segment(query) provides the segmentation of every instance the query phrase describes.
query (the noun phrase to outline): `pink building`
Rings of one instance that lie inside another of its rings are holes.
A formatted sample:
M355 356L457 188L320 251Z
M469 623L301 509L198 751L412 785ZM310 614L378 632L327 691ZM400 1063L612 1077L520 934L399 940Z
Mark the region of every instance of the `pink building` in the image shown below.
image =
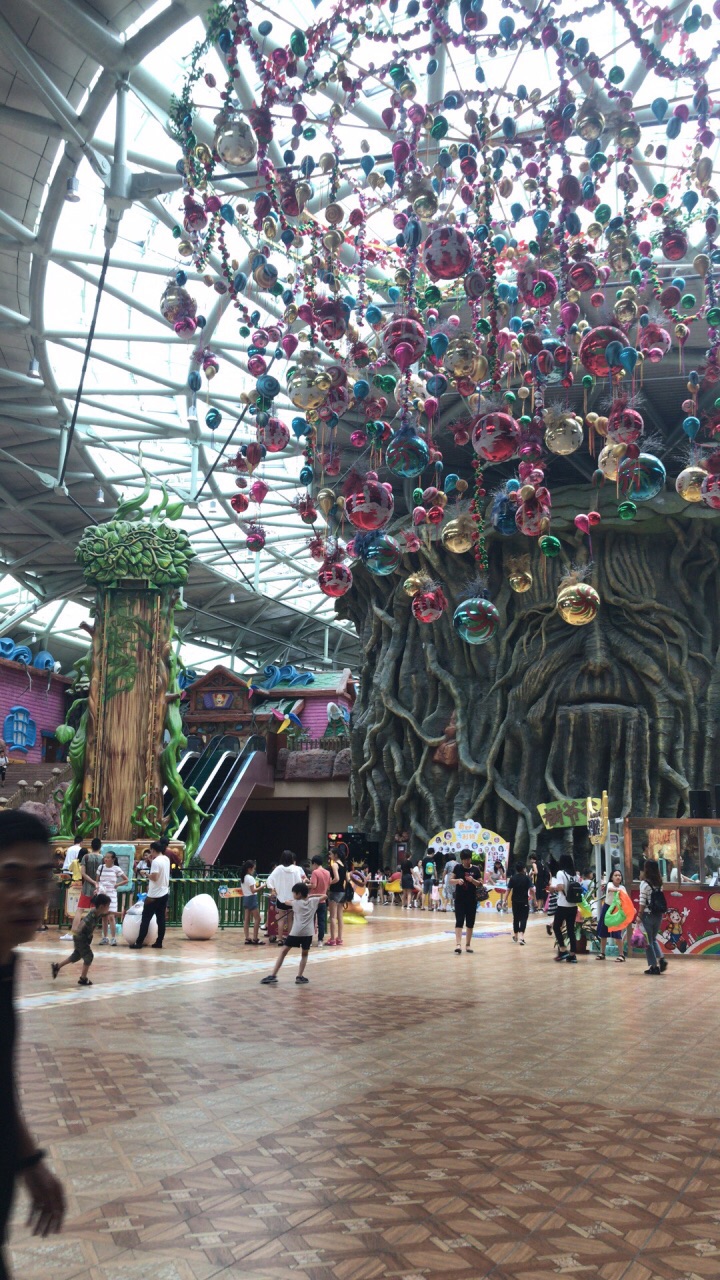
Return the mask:
M11 761L24 762L52 761L56 759L57 744L54 730L64 721L67 707L66 691L72 682L69 678L0 657L0 732L7 743Z

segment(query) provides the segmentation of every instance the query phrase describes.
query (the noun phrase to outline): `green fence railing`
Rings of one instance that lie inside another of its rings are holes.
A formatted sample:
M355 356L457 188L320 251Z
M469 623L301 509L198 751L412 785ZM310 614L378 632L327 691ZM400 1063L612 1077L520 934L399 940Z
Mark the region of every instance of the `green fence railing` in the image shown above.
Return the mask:
M221 897L219 891L221 887L226 886L232 890L240 887L240 877L214 877L190 875L186 873L181 879L170 879L167 920L168 927L180 927L183 909L192 898L200 893L209 894L218 906L220 921L220 929L244 927L243 897ZM263 884L259 884L260 898L261 919L264 923L266 894Z

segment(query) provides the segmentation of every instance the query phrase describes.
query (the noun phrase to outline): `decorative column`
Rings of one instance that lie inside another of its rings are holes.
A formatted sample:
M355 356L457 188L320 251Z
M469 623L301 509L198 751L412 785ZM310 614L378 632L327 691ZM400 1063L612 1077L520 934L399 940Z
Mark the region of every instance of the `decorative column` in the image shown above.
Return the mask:
M75 553L88 583L97 588L91 650L88 660L89 689L87 699L78 699L69 710L67 722L56 731L59 740L68 744L73 777L64 799L61 818L61 836L98 834L104 839L121 841L158 837L165 829L172 836L180 804L189 815L188 857L198 845L201 809L184 787L176 769L179 752L186 745L178 707L177 657L173 654L174 615L193 554L187 535L171 523L182 515L183 504L169 505L166 492L159 506L146 514L141 510L151 491L147 477L145 491L135 500L121 504L113 521L86 529ZM167 785L173 802L167 820L163 821L163 785Z

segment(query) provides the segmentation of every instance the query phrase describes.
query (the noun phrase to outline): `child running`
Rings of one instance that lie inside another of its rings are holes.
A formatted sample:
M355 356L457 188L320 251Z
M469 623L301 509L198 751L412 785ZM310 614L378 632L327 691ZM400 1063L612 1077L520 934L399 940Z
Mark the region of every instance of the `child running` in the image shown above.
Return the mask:
M284 939L272 973L261 980L262 985L277 984L277 974L290 950L295 947L301 947L301 955L298 974L295 980L297 985L306 985L310 980L303 975L313 937L315 916L319 905L324 898L320 896L309 897L309 886L305 883L300 882L293 887L291 904L293 915L292 931Z
M83 965L78 985L85 986L93 985L88 976L89 969L94 957L91 947L91 942L94 930L108 913L111 903L110 896L101 892L93 897L91 910L86 914L77 930L73 932L74 949L70 956L62 962L51 964L52 977L56 979L61 969L67 965L75 963L82 959Z

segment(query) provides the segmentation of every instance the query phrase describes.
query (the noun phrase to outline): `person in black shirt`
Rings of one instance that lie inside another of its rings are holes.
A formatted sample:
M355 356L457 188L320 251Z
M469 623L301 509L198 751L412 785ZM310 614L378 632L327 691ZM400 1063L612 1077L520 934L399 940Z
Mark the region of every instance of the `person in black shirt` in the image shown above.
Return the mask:
M477 908L477 887L480 882L480 870L471 864L472 855L470 850L461 850L459 863L454 866L450 882L455 888L456 949L454 954L461 954L462 932L464 925L466 930L466 952L472 953L471 943Z
M514 873L508 881L508 892L512 892L513 932L513 941L517 942L519 937L520 945L525 945L525 932L529 911L529 892L533 886L532 878L527 874L525 864L518 861Z
M34 1234L45 1236L60 1230L65 1211L65 1200L61 1184L45 1164L45 1152L37 1149L22 1114L15 1077L14 1047L15 1041L15 1015L13 997L17 946L32 939L43 918L53 880L53 860L47 829L36 817L21 810L0 811L0 1133L0 1280L6 1280L8 1274L3 1256L3 1247L17 1176L23 1177L31 1202L29 1218Z

